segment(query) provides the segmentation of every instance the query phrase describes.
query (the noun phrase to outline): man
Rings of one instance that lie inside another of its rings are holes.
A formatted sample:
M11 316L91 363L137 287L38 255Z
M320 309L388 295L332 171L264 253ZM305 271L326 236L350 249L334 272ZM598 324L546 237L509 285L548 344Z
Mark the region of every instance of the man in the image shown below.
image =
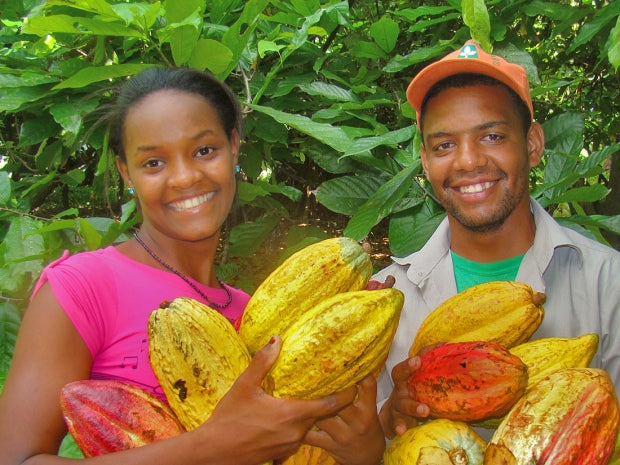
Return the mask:
M522 67L486 53L473 41L468 41L462 48L423 69L407 88L407 98L415 110L422 137L421 158L425 174L436 196L446 209L447 217L422 249L408 257L400 258L372 278L381 281L391 274L395 279L395 286L406 295L398 331L379 382L378 400L381 407L380 418L387 437L392 438L428 415L428 407L408 399L406 378L419 364L419 357L407 358L408 350L421 323L432 310L459 291L476 284L496 280L514 280L528 283L534 290L546 293L545 314L542 324L532 338L551 337L574 337L587 333L598 333L600 345L592 364L608 371L618 391L620 384L620 301L620 253L558 224L529 194L529 170L540 162L545 146L542 126L535 121L526 74Z

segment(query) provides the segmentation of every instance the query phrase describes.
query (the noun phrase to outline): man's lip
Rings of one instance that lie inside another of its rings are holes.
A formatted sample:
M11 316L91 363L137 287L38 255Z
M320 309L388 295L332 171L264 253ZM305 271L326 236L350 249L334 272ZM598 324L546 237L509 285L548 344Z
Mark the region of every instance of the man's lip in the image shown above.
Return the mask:
M195 208L209 201L215 195L214 192L210 192L203 194L184 199L171 202L169 204L172 209L176 211L183 211Z
M482 192L490 188L495 185L497 181L481 181L477 182L457 185L452 185L451 188L458 191L459 193L466 194L473 194Z

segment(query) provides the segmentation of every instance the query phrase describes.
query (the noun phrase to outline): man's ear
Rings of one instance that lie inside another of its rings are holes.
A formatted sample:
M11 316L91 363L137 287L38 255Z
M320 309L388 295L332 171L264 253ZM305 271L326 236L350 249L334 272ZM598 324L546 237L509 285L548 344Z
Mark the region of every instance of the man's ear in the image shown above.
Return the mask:
M535 120L528 131L527 138L528 156L530 168L537 166L541 161L543 154L544 154L545 142L544 132L542 126Z
M427 179L429 178L428 169L428 159L424 144L425 143L421 143L420 146L420 156L422 165L425 175Z

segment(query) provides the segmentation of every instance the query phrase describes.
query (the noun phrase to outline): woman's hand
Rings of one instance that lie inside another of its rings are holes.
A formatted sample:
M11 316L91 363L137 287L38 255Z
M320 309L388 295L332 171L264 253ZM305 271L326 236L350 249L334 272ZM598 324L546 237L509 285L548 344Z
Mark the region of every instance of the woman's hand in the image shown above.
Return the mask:
M391 439L396 435L401 435L408 429L418 424L418 420L426 418L429 414L429 409L427 405L416 402L410 396L408 386L408 379L413 372L420 367L421 359L418 355L405 360L394 366L392 370L392 379L394 383L394 387L390 396L382 407L379 415L382 427L386 437Z
M318 419L333 415L352 403L357 390L353 388L316 400L282 399L271 396L262 387L263 379L278 356L282 343L280 337L274 337L270 343L256 353L248 368L239 377L225 396L221 399L213 413L206 422L196 430L201 430L211 438L217 434L216 451L212 451L220 464L254 464L273 459L289 456L297 450L308 431Z
M379 463L385 449L385 439L377 413L376 404L376 395L377 389L375 377L371 375L367 377L357 385L358 394L354 403L339 411L336 415L317 421L316 425L317 429L310 430L306 435L305 443L320 447L328 452L342 465L373 465Z

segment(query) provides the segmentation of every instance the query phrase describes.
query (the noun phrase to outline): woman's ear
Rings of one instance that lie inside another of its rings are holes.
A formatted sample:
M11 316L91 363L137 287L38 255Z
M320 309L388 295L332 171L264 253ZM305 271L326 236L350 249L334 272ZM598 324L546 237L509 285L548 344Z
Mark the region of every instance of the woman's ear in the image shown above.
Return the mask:
M542 127L539 122L534 121L528 131L527 138L528 156L530 168L537 166L541 161L543 154L544 154L545 142L544 132Z
M238 162L239 151L241 142L240 139L239 135L236 129L233 129L230 136L229 141L231 147L231 151L233 155L233 163L235 166Z
M132 185L131 180L129 176L128 169L126 162L122 161L118 155L115 159L116 166L118 171L122 178L125 184L125 185L130 186Z

